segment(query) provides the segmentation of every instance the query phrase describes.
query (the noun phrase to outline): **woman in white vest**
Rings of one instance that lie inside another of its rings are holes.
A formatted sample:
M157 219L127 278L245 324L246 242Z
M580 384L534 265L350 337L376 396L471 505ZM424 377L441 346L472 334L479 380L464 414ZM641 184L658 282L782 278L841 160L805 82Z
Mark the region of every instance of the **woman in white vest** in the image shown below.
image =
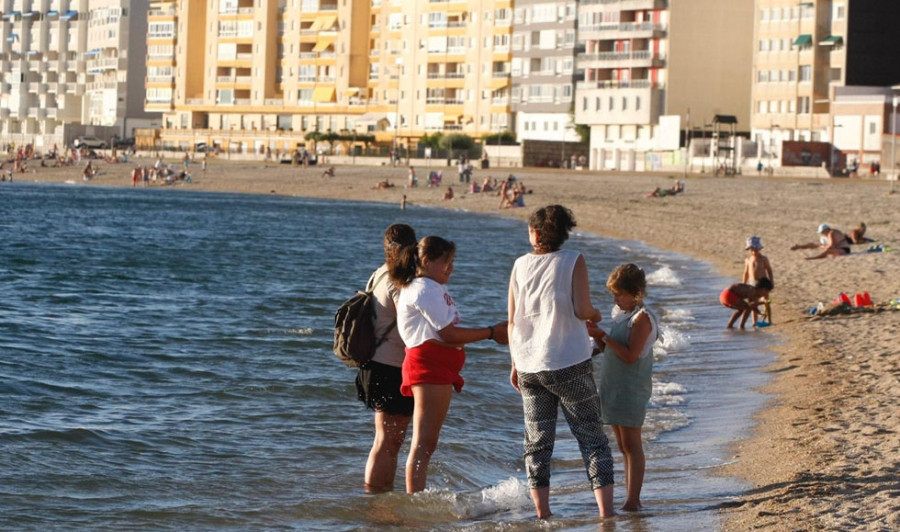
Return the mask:
M522 396L525 421L524 455L529 485L538 518L544 519L552 515L549 506L550 465L555 439L557 412L561 408L580 449L601 517L613 517L613 462L607 438L603 432L599 397L592 370L592 346L585 323L601 320L601 314L591 303L587 268L584 257L578 252L560 249L576 223L570 210L560 205L552 205L537 210L530 216L528 231L533 251L517 259L510 278L508 307L510 352L512 356L511 384Z

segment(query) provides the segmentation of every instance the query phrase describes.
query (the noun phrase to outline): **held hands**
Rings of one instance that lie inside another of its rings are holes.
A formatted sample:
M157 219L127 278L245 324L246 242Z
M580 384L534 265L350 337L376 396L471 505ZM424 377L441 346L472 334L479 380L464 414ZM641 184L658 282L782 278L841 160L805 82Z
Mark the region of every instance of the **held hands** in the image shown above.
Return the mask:
M493 339L497 344L504 345L508 345L508 321L502 321L492 326L493 330Z
M587 320L586 325L589 336L595 340L597 346L592 353L593 357L603 352L606 346L605 340L607 333L598 327L596 323Z

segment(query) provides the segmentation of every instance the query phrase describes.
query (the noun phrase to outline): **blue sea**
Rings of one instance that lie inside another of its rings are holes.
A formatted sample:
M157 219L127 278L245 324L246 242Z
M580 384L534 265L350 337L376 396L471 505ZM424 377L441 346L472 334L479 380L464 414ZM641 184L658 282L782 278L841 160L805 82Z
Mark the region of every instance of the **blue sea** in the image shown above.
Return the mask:
M598 530L597 512L576 444L561 418L554 457L551 502L555 518L536 523L523 471L521 402L508 383L509 352L491 341L469 347L464 392L454 397L429 474L429 490L411 497L402 492L402 461L395 493L370 495L363 491L363 470L373 433L373 417L355 397L354 374L332 355L333 313L382 261L381 239L384 228L394 222L410 223L420 236L438 234L457 242L458 254L449 287L468 326L482 326L505 318L508 275L516 257L530 250L525 224L519 220L458 211L285 197L18 183L0 186L0 530L343 531L455 531ZM613 301L603 288L609 271L619 263L634 262L645 268L650 282L648 302L661 317L663 340L656 348L654 390L645 431L648 468L643 493L645 512L620 516L600 527L640 532L717 529L720 519L717 509L748 488L740 480L717 475L717 467L732 460L728 446L748 435L752 417L766 398L753 390L767 381L761 369L773 356L765 349L777 340L770 332L725 332L729 312L717 303L717 293L732 281L717 275L708 264L632 242L576 233L565 245L586 255L595 305L608 317ZM618 483L623 481L620 456L610 433ZM624 501L624 485L616 484L616 505Z

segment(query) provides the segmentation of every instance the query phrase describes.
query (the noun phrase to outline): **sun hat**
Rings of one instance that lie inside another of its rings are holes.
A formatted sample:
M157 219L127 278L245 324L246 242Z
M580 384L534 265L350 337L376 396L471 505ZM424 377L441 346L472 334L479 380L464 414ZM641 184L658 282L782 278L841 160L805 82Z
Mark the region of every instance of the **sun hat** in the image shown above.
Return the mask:
M830 230L830 226L827 224L822 224L818 225L817 233L820 234L824 233L825 231Z
M762 249L760 238L757 236L752 236L747 238L746 243L745 249L754 249L758 250Z

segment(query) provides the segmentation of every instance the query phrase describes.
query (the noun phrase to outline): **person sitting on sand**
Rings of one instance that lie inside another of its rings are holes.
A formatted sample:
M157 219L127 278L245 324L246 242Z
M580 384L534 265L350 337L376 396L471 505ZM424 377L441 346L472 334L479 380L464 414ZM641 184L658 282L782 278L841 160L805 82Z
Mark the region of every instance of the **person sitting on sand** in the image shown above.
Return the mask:
M486 177L483 181L481 188L482 193L486 192L490 192L494 190L494 189L491 183L491 179L490 177Z
M867 228L866 224L864 222L860 222L859 226L850 231L847 235L848 239L854 244L858 244L872 242L875 240L865 237L865 233Z
M850 246L852 242L848 238L844 233L837 229L833 229L827 224L819 224L817 231L820 236L820 242L793 245L790 250L807 249L821 249L821 253L817 255L806 257L807 260L813 260L828 257L835 257L849 254L851 250Z
M372 188L377 189L385 189L392 188L396 185L390 183L390 181L386 179L379 182L378 183L375 187Z
M508 178L502 182L499 187L500 201L498 207L500 209L505 208L509 208L514 207L512 194L513 194L512 188L512 184L509 178Z
M448 186L448 188L444 195L443 199L446 200L452 200L454 197L454 193L452 187Z
M742 316L740 328L745 329L746 322L752 311L754 327L755 326L758 309L762 299L767 298L773 287L772 281L763 276L753 285L742 283L734 283L720 293L719 300L725 306L735 310L726 327L731 329L739 316Z
M322 177L334 177L335 175L335 167L331 166L323 172Z

